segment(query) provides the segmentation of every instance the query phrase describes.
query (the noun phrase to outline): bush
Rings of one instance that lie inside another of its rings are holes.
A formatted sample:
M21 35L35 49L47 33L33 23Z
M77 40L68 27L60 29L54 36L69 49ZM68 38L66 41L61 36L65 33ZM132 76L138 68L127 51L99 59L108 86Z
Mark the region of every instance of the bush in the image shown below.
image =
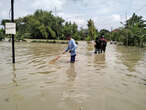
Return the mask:
M89 35L85 40L88 41L92 40L91 39Z
M1 28L0 33L0 41L2 41L5 37L3 30Z
M23 35L19 33L18 32L15 36L15 41L21 42L19 41L24 41L24 35Z

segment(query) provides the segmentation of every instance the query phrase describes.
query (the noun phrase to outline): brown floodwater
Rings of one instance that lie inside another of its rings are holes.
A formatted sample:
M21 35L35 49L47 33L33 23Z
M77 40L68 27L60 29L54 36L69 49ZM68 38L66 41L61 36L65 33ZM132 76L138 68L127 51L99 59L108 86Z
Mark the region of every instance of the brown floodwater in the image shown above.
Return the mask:
M5 42L0 42L0 110L146 110L146 49L144 48L128 47L112 45L108 44L107 49L105 54L95 55L93 45L86 42L79 42L77 52L77 62L74 64L70 64L69 61L70 57L69 53L63 55L55 62L49 63L52 59L56 58L67 46L63 44L56 44L34 43L16 43L16 63L14 66L11 62L11 43Z

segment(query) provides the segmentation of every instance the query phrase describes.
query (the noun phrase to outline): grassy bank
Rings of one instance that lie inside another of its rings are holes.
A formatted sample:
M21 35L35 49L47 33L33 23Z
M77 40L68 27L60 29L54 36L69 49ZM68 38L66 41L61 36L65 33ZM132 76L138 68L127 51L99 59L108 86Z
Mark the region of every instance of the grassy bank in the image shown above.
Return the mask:
M37 40L36 39L31 41L33 43L52 43L57 44L55 43L60 44L67 44L68 42L64 40L39 40L41 39Z
M49 39L51 40L41 39L30 39L16 40L15 38L15 42L22 42L35 43L46 43L59 44L68 44L68 41L66 40L53 40ZM4 41L6 41L11 42L11 38L5 38ZM76 43L78 44L77 40Z
M24 39L28 42L33 43L54 43L63 44L67 44L69 42L66 40L53 40L39 39Z

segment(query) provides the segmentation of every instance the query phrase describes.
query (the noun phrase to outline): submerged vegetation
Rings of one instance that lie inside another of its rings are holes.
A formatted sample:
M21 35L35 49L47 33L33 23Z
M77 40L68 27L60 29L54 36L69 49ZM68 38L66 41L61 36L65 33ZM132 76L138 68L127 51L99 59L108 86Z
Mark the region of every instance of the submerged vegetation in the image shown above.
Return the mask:
M27 38L28 39L42 39L51 40L49 39L56 40L65 40L65 36L68 34L72 34L73 38L76 40L86 40L88 41L93 40L97 37L99 37L103 34L104 34L106 39L120 42L124 45L131 46L138 46L143 47L146 42L146 26L145 21L142 16L139 16L134 13L131 18L130 18L125 22L127 23L122 23L123 25L123 27L118 28L112 31L111 32L105 29L103 29L99 31L96 28L94 24L94 22L91 18L87 23L87 29L81 28L79 29L78 25L75 22L73 23L65 21L64 19L58 16L54 16L51 11L49 11L37 10L34 14L25 16L26 17L19 18L15 20L17 27L17 33L15 36L16 40L18 41L22 41ZM5 35L4 36L4 31L2 28L0 31L0 40L4 39ZM5 19L0 23L4 26L6 22L9 22L9 20ZM48 42L50 41L45 41Z

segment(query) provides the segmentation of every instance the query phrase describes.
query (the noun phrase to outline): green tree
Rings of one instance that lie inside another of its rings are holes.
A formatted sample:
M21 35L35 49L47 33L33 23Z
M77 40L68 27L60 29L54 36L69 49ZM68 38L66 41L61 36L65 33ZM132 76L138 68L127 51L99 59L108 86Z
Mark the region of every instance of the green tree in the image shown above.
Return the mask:
M0 41L1 41L5 38L4 31L3 29L0 29Z
M94 40L96 36L96 29L94 23L94 21L90 19L90 21L89 19L87 26L88 24L88 38L86 39Z
M61 39L63 40L67 38L65 37L67 34L71 34L72 35L74 39L79 40L85 40L87 37L87 33L89 37L88 38L92 40L95 38L96 34L96 29L92 20L89 21L89 27L88 31L83 29L84 30L80 30L79 31L78 26L74 21L74 23L68 22L64 22L66 21L62 18L58 16L54 16L51 11L37 10L33 13L33 14L22 17L15 19L16 25L16 27L17 33L15 37L19 40L17 41L24 39L22 38L39 39ZM1 24L4 26L6 22L10 22L11 21L7 19L3 19L5 20L2 20Z
M88 35L88 29L84 29L82 27L79 32L80 40L86 40Z
M99 33L99 36L104 35L106 39L110 40L110 34L109 30L105 29L101 29Z
M56 35L54 31L49 27L48 28L49 38L51 39L55 39L56 37Z
M145 22L146 22L143 18L142 16L139 16L134 13L126 22L126 23L123 28L121 28L114 30L111 34L112 36L112 40L117 40L115 41L123 42L124 45L131 46L136 46L143 47L145 42L146 42L146 26Z

